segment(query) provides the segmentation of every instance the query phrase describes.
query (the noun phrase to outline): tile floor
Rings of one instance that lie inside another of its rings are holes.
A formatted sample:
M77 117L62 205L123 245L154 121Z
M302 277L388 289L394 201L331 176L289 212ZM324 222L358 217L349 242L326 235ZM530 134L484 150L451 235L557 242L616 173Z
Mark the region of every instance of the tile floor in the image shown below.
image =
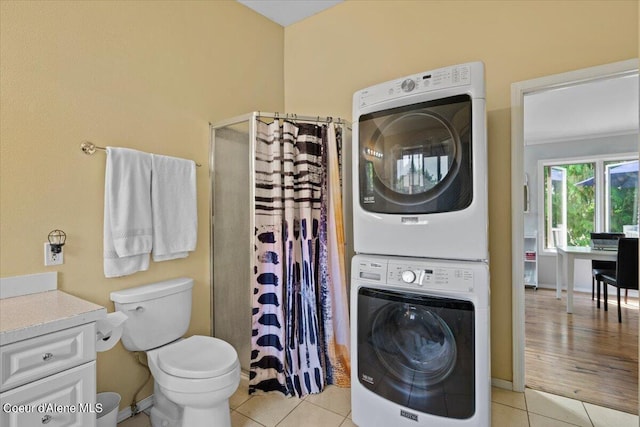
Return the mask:
M278 394L273 394L249 397L247 393L248 380L243 379L238 390L230 399L232 427L348 427L355 426L350 417L350 389L346 389L330 386L321 394L308 396L304 399L288 398ZM596 427L636 427L640 424L637 416L546 393L528 389L523 393L517 393L493 387L492 394L492 427L568 427L573 426ZM146 414L142 413L121 423L117 427L150 427L150 422Z

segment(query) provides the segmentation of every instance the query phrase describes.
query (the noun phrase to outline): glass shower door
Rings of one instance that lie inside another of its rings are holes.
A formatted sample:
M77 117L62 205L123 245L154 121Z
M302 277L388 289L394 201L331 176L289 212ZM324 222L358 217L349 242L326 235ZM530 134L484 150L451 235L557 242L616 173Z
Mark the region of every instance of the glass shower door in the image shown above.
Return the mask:
M251 229L250 161L251 153L249 120L213 130L212 154L213 159L212 194L212 237L212 275L213 279L212 302L212 311L213 335L228 342L237 350L242 370L249 371L251 348L251 255L254 249L250 247L249 233Z

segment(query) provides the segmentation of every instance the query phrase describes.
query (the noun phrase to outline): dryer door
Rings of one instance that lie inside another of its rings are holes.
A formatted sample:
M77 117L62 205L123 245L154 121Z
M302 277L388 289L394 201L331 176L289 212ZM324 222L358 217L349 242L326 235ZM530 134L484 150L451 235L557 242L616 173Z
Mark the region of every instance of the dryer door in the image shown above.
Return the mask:
M385 110L359 116L359 168L360 204L364 210L380 213L414 213L421 214L456 211L464 209L470 205L473 195L471 144L471 99L467 94Z
M357 326L358 379L363 386L384 398L409 408L425 413L452 418L470 418L475 412L474 306L471 302L425 295L366 288L358 289Z

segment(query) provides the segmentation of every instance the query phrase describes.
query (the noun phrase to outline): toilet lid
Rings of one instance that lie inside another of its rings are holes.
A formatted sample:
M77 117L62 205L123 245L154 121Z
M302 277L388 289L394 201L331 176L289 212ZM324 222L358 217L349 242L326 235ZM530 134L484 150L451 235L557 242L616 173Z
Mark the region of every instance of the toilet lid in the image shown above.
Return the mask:
M237 354L234 348L226 342L216 338L196 335L167 346L158 352L158 366L165 372L174 376L186 378L210 378L220 376L233 370L237 363Z

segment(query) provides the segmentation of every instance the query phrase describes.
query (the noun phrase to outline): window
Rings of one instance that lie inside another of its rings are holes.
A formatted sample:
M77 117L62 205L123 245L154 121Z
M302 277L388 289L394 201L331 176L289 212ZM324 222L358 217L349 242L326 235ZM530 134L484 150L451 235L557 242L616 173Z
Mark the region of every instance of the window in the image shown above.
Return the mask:
M638 233L638 157L630 158L564 161L546 162L542 163L542 170L544 194L543 198L544 224L544 249L553 249L558 245L579 246L590 246L590 232L615 232Z
M605 175L606 191L605 195L606 209L605 226L607 231L612 232L626 232L632 230L634 225L637 232L638 216L638 193L637 189L638 181L638 160L620 163L616 162L605 162Z
M396 180L397 184L394 189L399 192L405 194L416 194L428 191L444 179L448 172L449 166L449 156L445 155L428 156L423 150L417 149L411 150L404 150L401 158L396 159Z

